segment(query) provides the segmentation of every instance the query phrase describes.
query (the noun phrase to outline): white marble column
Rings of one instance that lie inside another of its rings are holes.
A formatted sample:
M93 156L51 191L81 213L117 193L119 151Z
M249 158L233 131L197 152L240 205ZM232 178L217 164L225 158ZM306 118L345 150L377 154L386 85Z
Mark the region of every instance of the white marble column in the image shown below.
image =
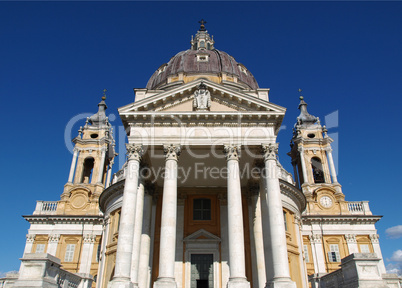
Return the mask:
M110 215L106 215L103 226L102 236L102 240L100 244L98 245L102 245L101 248L101 253L99 258L99 262L97 282L98 287L104 287L103 283L104 281L103 277L105 266L106 247L110 231Z
M100 166L99 164L98 171L98 176L97 183L102 183L103 173L104 173L104 169L106 154L106 148L102 148L101 153Z
M345 236L347 244L348 250L349 250L349 254L355 253L359 253L359 251L356 239L356 235L354 234L346 234Z
M307 270L306 264L304 260L303 254L304 254L303 240L301 234L301 224L302 226L301 216L295 213L294 218L295 228L297 244L299 248L299 264L301 271L301 278L303 287L308 287L308 283Z
M272 257L265 263L272 263L272 267L267 266L267 281L266 287L272 288L283 287L296 288L296 284L291 280L290 276L288 260L286 237L283 216L283 212L281 194L278 176L279 174L276 156L278 149L278 145L270 143L263 145L265 168L263 175L265 179L265 203L261 203L261 205L267 205L267 219L264 219L263 225L264 223L263 229L268 229L270 237L268 238L264 244L268 246L269 253L268 257ZM269 274L272 278L268 276Z
M46 253L50 254L54 256L56 256L57 248L60 237L60 235L58 234L50 234L48 240L48 244Z
M227 288L245 288L250 287L250 283L247 280L245 272L245 258L244 239L243 218L242 201L239 162L239 156L240 148L235 145L225 145L224 150L227 162L227 169L228 173L227 180L227 194L228 216L228 226L229 248L229 262L230 276Z
M333 159L332 152L332 150L329 146L326 150L327 154L327 156L329 163L331 173L332 177L332 182L334 183L338 183L337 178L336 171Z
M316 274L321 275L322 273L326 273L325 262L325 257L322 242L322 235L317 233L312 233L314 234L309 235L310 243L311 243L312 253L314 264L314 269Z
M379 263L380 272L382 273L386 273L386 271L384 263L380 246L379 241L379 235L377 234L372 234L370 235L369 235L373 248L374 252L377 256L377 257L381 259Z
M143 218L144 200L144 184L141 180L138 187L137 196L137 200L136 211L134 231L133 244L133 248L131 268L131 281L138 285L138 270L140 250L141 241L142 227Z
M26 237L27 238L25 247L24 252L24 254L28 253L32 253L32 250L33 244L35 240L36 235L34 234L27 234Z
M69 174L68 183L72 183L73 181L74 172L76 165L78 155L78 151L79 152L77 148L74 148L73 158L72 161Z
M153 200L151 195L145 195L144 200L144 209L142 230L140 252L139 261L138 280L138 284L139 288L148 288L149 279L151 268L149 264L150 262L151 238L151 226L152 214L151 216L152 208L152 204Z
M83 240L83 245L80 258L81 260L80 268L79 269L79 273L90 274L91 267L94 248L94 245L96 237L93 233L88 233L84 235Z
M114 160L111 160L109 164L106 181L105 186L105 188L107 188L111 185L111 181L112 169L114 162Z
M253 194L251 197L252 203L252 209L251 209L253 217L251 217L252 221L253 234L255 250L256 273L257 279L256 283L258 283L258 287L261 288L265 287L266 281L266 272L265 263L264 248L263 235L261 213L261 199L260 194L258 189L257 194ZM257 188L260 189L261 185Z
M175 261L177 209L177 188L178 158L181 150L179 145L164 145L165 161L165 174L163 191L161 224L160 239L159 266L159 272L158 277L154 284L154 288L174 288L178 286L175 280Z
M301 183L300 181L300 186L304 183L308 183L309 182L308 179L306 167L306 165L304 153L304 149L303 147L299 147L298 150L300 155L300 159L302 170L303 179L303 183Z
M123 200L120 221L116 256L115 273L114 277L111 283L111 288L120 288L133 287L130 276L131 268L131 259L132 255L135 218L138 182L139 176L140 160L143 152L142 145L126 144L128 155L127 176L126 174L123 196Z

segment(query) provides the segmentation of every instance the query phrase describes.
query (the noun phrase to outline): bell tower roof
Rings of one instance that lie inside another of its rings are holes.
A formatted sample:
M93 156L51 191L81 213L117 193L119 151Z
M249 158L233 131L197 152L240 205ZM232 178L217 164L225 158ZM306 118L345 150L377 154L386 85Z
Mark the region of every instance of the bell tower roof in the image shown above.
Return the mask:
M307 108L307 104L304 100L304 98L305 97L301 96L299 97L300 101L298 108L300 110L300 114L297 118L297 124L299 125L308 126L313 125L318 122L318 117L316 117L308 113ZM299 92L301 92L301 89L299 89Z
M104 89L103 92L102 100L101 101L98 105L98 112L90 117L89 116L89 120L88 120L91 125L95 127L105 127L109 126L108 119L108 118L106 115L105 111L107 108L107 106L105 102L106 98L106 89Z

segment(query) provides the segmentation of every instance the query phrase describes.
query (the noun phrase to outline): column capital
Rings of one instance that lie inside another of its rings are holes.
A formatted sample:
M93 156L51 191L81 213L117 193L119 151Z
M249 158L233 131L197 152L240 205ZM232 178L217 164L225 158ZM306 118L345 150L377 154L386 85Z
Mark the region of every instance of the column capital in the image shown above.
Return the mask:
M95 243L96 235L89 233L85 234L84 235L83 237L84 243Z
M140 161L143 154L143 145L133 144L126 144L126 148L128 157L128 160L133 160Z
M327 147L325 147L324 150L330 153L334 150L329 146Z
M36 235L37 234L27 234L26 236L28 244L29 243L33 243L35 239Z
M271 160L276 160L276 156L278 153L278 143L270 143L266 144L262 144L262 151L264 159L264 161Z
M370 238L372 243L379 243L379 235L377 234L370 234L369 236Z
M48 241L49 243L53 242L54 243L58 243L60 239L60 234L51 234L50 236L49 234Z
M231 144L233 145L224 145L224 150L223 150L225 154L226 158L227 161L231 160L235 160L239 161L239 156L240 146Z
M173 144L169 144L167 145L163 145L164 152L165 156L165 160L173 160L178 161L178 159L181 153L181 147L182 146Z
M347 243L357 243L356 238L356 234L345 234L345 236Z
M322 241L322 235L317 233L312 233L314 234L309 235L309 238L311 242L316 243L321 243Z

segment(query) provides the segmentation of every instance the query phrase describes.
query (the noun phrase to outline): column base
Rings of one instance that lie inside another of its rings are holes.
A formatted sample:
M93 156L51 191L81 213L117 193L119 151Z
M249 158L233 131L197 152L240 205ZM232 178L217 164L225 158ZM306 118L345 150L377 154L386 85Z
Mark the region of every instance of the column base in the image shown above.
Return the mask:
M108 287L109 288L138 288L138 285L131 282L129 278L115 278L107 285Z
M227 284L227 288L250 288L250 285L249 280L248 282L246 278L229 278L229 280Z
M166 277L160 277L154 282L153 287L154 288L177 288L177 284L174 278Z
M268 283L267 283L265 288L297 288L296 283L294 282L289 278L278 278L280 279L276 279Z

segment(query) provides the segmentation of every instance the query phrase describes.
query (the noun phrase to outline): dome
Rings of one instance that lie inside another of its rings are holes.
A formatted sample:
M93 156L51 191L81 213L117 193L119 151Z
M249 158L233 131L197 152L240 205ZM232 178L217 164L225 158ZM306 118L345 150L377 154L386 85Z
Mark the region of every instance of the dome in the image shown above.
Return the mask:
M159 89L163 89L176 84L178 85L189 82L198 78L206 78L215 82L219 83L236 85L243 89L249 89L254 90L259 88L257 82L251 72L243 65L239 63L231 56L225 52L215 49L213 37L211 38L202 25L195 37L191 41L191 49L180 52L170 59L168 63L159 67L151 77L148 82L146 88L152 90Z

